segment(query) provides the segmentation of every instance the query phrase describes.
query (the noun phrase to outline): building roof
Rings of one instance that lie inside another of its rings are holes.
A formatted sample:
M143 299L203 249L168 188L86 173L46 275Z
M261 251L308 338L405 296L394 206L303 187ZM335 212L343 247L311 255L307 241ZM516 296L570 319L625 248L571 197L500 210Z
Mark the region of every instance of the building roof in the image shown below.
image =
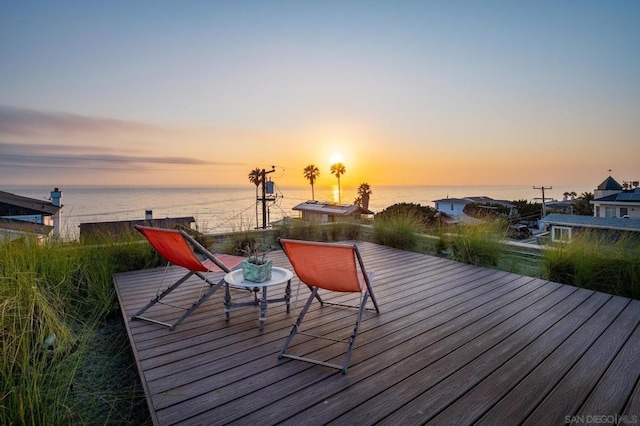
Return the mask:
M35 234L39 235L48 236L54 228L53 226L30 222L12 219L4 218L0 218L0 233L2 229L7 230L15 231L24 233Z
M80 224L80 238L93 237L99 235L112 235L127 231L133 231L135 225L153 226L159 228L173 228L180 225L187 226L196 221L191 215L184 217L168 217L161 219L149 219L127 220L122 220L107 222L85 222Z
M539 221L543 223L553 225L559 225L575 227L618 230L640 232L640 219L622 218L606 218L590 216L558 214L560 213L552 213Z
M486 196L469 196L471 197L457 198L447 198L435 200L433 202L443 202L458 204L481 203L494 204L498 204L503 205L507 207L514 207L514 205L508 201L504 200L496 200Z
M340 204L329 202L323 202L310 200L292 207L293 210L310 212L322 214L327 214L339 216L350 216L356 214L374 214L372 211L365 209L358 205L354 204L349 205L347 204Z
M49 201L41 200L22 196L7 192L0 191L0 216L7 216L31 214L40 214L53 215L57 213L61 207L55 206Z
M625 202L625 201L640 202L640 188L636 188L633 190L624 190L621 192L617 194L616 201L620 201Z
M594 202L613 202L632 203L636 203L640 202L640 188L636 188L633 190L621 190L620 192L596 199L591 201L590 204L594 204Z
M597 188L599 190L622 190L623 188L617 181L610 176L602 182Z
M433 202L446 202L451 203L458 204L462 203L465 204L472 202L473 202L466 198L445 198L443 199L433 200Z

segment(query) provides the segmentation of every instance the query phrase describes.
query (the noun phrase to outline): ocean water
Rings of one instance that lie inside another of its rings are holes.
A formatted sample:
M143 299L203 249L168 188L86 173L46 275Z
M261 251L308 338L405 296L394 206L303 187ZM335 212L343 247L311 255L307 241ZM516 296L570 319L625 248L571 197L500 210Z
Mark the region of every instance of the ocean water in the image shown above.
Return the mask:
M151 210L154 218L193 216L199 229L207 233L218 233L256 228L256 187L250 183L245 186L221 187L92 187L72 186L59 188L63 193L62 203L61 232L65 241L78 238L80 223L144 219L146 210ZM373 186L369 209L377 213L396 203L405 202L434 207L434 200L446 198L457 198L469 196L487 196L495 199L512 201L517 200L540 201L543 192L530 186ZM297 217L298 213L292 210L295 205L311 199L311 186L275 187L276 200L268 203L268 221L276 221L286 216ZM36 199L48 200L53 187L39 186L16 186L0 188L0 190ZM564 192L574 191L579 195L585 192L593 192L594 188L574 188L555 187L545 190L545 198L562 199ZM315 188L315 199L319 201L338 201L337 185L332 188ZM341 203L352 203L356 197L357 187L343 187L341 191ZM262 207L258 207L258 224L262 226Z

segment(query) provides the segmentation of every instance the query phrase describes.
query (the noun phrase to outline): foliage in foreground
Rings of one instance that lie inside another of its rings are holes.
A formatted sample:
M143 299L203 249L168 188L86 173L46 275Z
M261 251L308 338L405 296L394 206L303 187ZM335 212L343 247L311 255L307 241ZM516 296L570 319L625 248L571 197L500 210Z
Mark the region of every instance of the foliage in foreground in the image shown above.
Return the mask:
M449 233L441 235L442 244L451 255L454 260L478 266L489 266L493 267L497 266L501 257L505 252L505 248L501 241L505 236L505 229L504 222L499 220L494 220L475 224L471 224L459 225L451 229Z
M377 214L374 226L374 242L403 250L415 250L418 243L419 239L417 234L424 231L425 227L424 221L422 216L414 210L400 210L380 216Z
M96 246L57 243L39 244L27 239L0 244L0 328L2 335L0 369L2 384L0 424L45 424L49 425L94 422L105 424L122 424L121 413L116 408L107 413L93 413L96 407L110 406L114 401L105 401L104 396L90 392L74 392L74 388L86 389L87 384L100 386L98 377L110 371L95 371L91 379L78 383L85 367L95 368L95 363L87 363L87 357L96 351L90 350L99 328L118 311L112 279L113 273L153 266L157 259L147 244L113 244ZM116 340L108 339L105 344L114 344Z
M543 269L545 278L557 282L609 293L640 300L640 245L637 240L628 237L624 237L613 243L604 236L593 233L585 233L574 237L570 243L557 245L545 250L543 258Z
M360 235L360 222L356 220L326 224L322 224L311 222L297 220L293 220L284 226L276 230L275 235L276 241L278 237L296 239L311 241L318 241L327 242L331 241L354 240L358 239Z

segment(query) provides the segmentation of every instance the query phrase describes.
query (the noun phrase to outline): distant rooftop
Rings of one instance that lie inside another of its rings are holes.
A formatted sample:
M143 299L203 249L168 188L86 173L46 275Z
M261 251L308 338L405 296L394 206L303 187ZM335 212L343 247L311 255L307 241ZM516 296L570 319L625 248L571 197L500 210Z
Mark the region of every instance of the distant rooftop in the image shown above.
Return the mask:
M624 188L617 181L610 176L602 182L597 188L599 190L621 190Z
M602 229L607 229L627 231L633 231L640 232L640 219L626 218L610 218L576 215L571 215L554 213L546 216L540 222L547 224L558 225L563 225L575 227L584 227Z
M456 198L447 198L435 200L432 201L435 202L462 203L466 204L471 203L476 203L499 204L504 205L508 207L513 207L513 204L511 202L504 200L498 200L485 196L468 196L470 197Z
M640 202L640 188L636 188L633 190L621 190L620 192L603 197L602 197L590 202L590 204L594 204L594 201L599 201L622 202Z
M22 214L28 214L33 212L42 213L50 215L54 215L59 211L61 207L55 206L49 201L36 199L22 196L7 192L0 191L0 216L8 216Z
M358 205L354 204L340 204L328 202L315 201L311 200L299 204L293 207L292 210L301 211L348 216L356 213L365 214L374 214L372 211L365 209Z

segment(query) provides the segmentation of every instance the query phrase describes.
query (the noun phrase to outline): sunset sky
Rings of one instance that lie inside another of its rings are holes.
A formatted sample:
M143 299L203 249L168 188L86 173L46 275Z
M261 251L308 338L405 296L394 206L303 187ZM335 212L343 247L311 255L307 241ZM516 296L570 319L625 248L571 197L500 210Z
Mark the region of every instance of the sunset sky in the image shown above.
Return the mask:
M596 185L610 174L620 182L640 179L640 1L454 1L42 1L20 0L0 3L0 180L3 184L90 185L211 185L246 184L251 169L277 167L271 176L281 185L307 185L301 170L310 163L320 168L319 186L334 183L329 165L340 157L346 168L343 184L398 185Z

